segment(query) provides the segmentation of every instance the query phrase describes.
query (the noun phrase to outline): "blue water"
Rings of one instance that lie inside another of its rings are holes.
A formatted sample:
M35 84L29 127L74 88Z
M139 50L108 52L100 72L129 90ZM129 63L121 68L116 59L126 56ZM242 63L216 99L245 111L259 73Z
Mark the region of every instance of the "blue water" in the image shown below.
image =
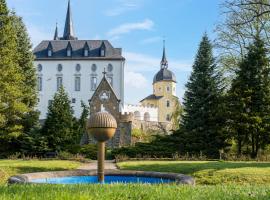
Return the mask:
M99 183L98 180L97 176L71 176L69 177L52 178L34 179L30 181L33 183L39 183L58 184L95 184ZM105 184L120 183L143 183L154 184L167 183L174 182L174 180L158 178L133 176L105 176Z

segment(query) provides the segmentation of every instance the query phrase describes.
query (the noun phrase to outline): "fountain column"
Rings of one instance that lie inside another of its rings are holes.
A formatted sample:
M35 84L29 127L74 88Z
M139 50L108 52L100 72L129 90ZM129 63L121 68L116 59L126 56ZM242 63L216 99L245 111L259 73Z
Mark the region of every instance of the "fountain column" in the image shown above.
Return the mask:
M104 169L105 149L105 142L112 138L114 135L117 127L117 123L114 117L110 114L107 112L103 111L94 114L90 116L90 119L88 120L87 129L88 133L91 134L98 143L98 170L97 168L98 179L100 183L104 182Z

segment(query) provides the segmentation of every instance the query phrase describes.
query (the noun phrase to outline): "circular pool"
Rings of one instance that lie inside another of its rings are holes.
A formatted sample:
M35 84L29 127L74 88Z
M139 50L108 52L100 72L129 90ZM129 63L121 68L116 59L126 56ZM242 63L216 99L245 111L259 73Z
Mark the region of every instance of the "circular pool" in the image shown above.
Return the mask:
M72 176L68 177L48 178L34 179L29 182L34 183L38 183L57 184L97 184L99 183L98 178L97 176ZM159 178L148 177L132 176L105 176L105 180L103 183L107 184L120 183L142 183L155 184L170 183L175 182L175 181L171 179Z
M99 183L97 177L97 170L74 170L72 171L65 171L45 172L24 174L13 176L9 178L8 183L11 184L18 184L22 183L35 184L95 184ZM173 173L152 172L142 171L105 170L105 184L122 183L126 184L127 183L135 183L158 184L163 184L169 183L184 184L195 185L195 181L193 177L181 174Z

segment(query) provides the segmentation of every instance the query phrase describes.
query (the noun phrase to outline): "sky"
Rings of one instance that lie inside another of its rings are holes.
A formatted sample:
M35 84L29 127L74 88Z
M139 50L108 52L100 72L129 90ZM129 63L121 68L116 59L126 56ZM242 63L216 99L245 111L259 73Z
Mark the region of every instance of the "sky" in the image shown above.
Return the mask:
M71 0L71 4L74 27L76 36L80 39L96 39L109 40L115 48L122 48L123 55L126 59L125 66L125 103L136 104L145 97L153 93L152 88L152 83L154 75L159 71L163 45L163 39L166 39L166 52L169 65L169 69L175 73L177 80L177 95L181 100L185 91L185 85L189 78L196 53L202 36L206 31L212 41L215 37L214 29L220 18L220 5L223 0ZM53 39L56 21L58 24L59 35L62 35L67 7L68 0L6 0L10 9L14 9L23 19L25 23L32 42L34 47L43 40Z

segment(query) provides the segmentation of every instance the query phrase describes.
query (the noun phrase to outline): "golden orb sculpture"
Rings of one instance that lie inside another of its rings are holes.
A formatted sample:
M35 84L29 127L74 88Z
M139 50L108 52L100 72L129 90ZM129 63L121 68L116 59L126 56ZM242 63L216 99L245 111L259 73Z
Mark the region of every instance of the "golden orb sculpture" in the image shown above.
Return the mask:
M90 133L94 138L96 140L99 142L104 142L110 139L114 136L116 128L117 128L117 123L115 119L112 115L107 112L98 112L98 113L91 115L90 119L89 119L87 127L88 133Z
M105 142L114 136L117 127L117 123L115 119L112 115L107 112L99 112L90 116L90 119L88 120L87 129L88 133L92 135L94 139L98 141L98 156L97 154L98 160L98 167L97 171L98 177L99 182L104 182L104 169L105 149Z

